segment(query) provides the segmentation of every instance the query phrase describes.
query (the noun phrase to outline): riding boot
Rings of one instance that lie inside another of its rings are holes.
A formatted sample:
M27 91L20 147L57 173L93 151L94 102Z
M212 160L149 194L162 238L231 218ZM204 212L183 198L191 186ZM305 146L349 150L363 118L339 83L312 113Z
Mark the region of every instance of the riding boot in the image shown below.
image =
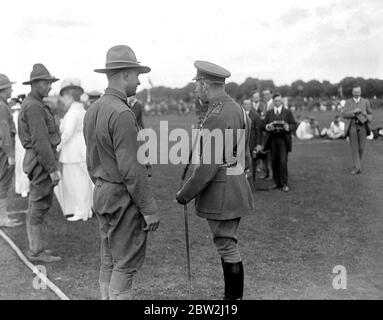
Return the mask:
M222 258L221 260L223 268L225 287L225 291L224 300L242 300L243 295L244 281L244 271L242 262L232 263L225 262Z

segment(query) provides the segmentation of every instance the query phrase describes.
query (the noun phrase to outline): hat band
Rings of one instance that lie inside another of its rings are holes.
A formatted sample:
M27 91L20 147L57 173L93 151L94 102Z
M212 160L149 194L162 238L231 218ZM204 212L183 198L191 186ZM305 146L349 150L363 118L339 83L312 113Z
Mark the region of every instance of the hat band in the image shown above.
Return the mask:
M106 68L114 68L112 69L119 68L124 68L137 67L141 67L141 65L139 63L131 61L116 61L114 62L108 62L105 64Z

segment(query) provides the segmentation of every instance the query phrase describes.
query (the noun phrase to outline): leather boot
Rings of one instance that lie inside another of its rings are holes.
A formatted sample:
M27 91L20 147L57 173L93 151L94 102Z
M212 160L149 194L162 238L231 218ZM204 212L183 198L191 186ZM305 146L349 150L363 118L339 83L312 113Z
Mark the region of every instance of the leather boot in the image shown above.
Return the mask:
M48 263L60 261L62 257L54 256L48 252L44 250L44 242L42 239L42 224L35 225L31 225L28 219L27 221L27 231L29 243L29 249L27 253L27 256L31 262L41 262Z
M109 283L103 282L99 282L100 287L101 299L102 300L108 300L110 299L109 288Z
M228 263L221 259L223 269L225 285L225 289L224 300L242 300L243 295L244 281L244 275L243 264L242 262L232 263Z
M8 217L7 206L8 202L6 198L4 199L0 199L0 227L8 227L10 228L19 226L23 223L20 222L16 219L12 219Z

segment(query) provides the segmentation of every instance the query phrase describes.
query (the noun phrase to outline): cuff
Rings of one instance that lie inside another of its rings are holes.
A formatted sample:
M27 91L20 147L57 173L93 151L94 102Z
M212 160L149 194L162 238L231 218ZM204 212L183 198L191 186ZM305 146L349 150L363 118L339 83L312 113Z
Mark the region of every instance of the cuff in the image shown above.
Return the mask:
M140 207L140 211L144 216L156 214L158 210L158 207L154 198L151 198L141 209Z

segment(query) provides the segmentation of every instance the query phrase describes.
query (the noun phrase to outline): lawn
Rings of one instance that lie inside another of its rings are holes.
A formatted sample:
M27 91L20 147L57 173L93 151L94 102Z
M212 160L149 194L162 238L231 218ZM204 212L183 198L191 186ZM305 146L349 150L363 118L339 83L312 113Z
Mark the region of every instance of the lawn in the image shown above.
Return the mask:
M245 299L383 299L383 218L382 214L383 192L383 142L374 140L367 143L363 174L356 176L348 175L352 165L349 144L345 141L327 141L317 140L301 142L294 140L293 151L289 157L290 193L275 191L254 191L255 207L254 214L242 220L238 233L245 269ZM145 264L137 276L134 285L136 299L187 299L186 261L183 210L173 199L179 186L183 165L154 165L152 187L160 208L161 224L157 232L150 233ZM56 201L46 221L48 240L52 246L63 258L62 262L48 265L48 277L72 299L98 299L99 243L96 218L86 222L66 222ZM222 296L223 282L219 258L213 246L211 236L206 221L196 216L191 203L189 207L189 220L193 282L193 299L218 299ZM0 298L15 297L19 299L56 298L51 294L35 291L31 288L33 275L15 259L10 258L0 265ZM173 115L166 117L152 117L144 119L147 126L159 129L159 120L169 120L169 129L180 127L188 129L197 118L191 116L181 117ZM335 290L332 285L334 276L333 269L335 265L344 265L347 271L347 290ZM6 231L23 251L27 248L25 225L16 229ZM328 112L314 114L322 127L328 127L335 113ZM10 209L25 209L28 202L14 195L10 202ZM383 112L376 112L372 128L383 123ZM263 189L269 185L270 181L257 180L255 189ZM27 280L29 275L31 279L30 288Z

